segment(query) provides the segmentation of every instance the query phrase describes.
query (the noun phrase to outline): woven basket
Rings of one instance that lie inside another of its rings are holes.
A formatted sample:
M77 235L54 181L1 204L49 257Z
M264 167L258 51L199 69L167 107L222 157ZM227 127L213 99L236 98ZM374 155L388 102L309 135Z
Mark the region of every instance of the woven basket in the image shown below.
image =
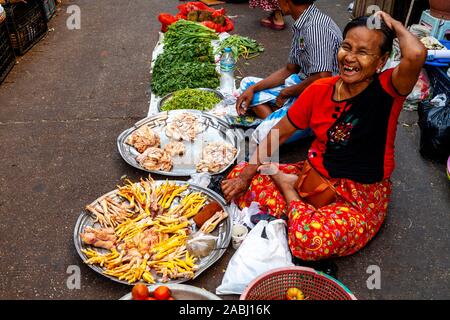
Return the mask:
M287 268L281 268L272 270L262 275L250 283L240 298L240 300L286 300L286 293L289 288L299 288L304 294L306 300L356 300L356 297L341 283L335 279L323 273L310 268L302 267L289 267Z

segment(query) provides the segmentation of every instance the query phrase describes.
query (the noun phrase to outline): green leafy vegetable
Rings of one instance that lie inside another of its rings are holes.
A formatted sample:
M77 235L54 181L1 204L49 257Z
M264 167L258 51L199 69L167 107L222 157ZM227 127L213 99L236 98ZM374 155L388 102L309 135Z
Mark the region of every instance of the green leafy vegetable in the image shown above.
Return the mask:
M264 49L263 46L256 41L250 38L237 35L232 35L222 41L217 49L216 48L215 54L223 52L226 47L230 47L236 60L240 57L242 57L246 59L250 59L255 57L265 50Z
M175 91L188 88L209 88L213 89L219 87L219 75L216 71L216 67L214 60L213 50L211 44L211 40L218 38L214 31L200 24L184 20L180 20L170 26L164 36L164 52L157 57L153 70L152 83L152 92L159 96L162 96Z
M175 91L188 88L217 88L220 83L218 75L214 64L209 63L191 62L184 63L179 63L170 67L171 68L162 73L153 73L152 90L157 96L162 96Z
M169 26L167 31L164 36L164 44L165 48L169 48L180 44L202 42L208 42L208 43L212 40L217 40L218 36L214 30L210 29L203 25L198 23L185 20L178 20L178 21Z
M165 111L181 109L193 109L197 110L206 111L210 110L221 101L219 97L214 93L202 90L190 89L184 89L174 93L170 100L163 104L161 108L162 111Z

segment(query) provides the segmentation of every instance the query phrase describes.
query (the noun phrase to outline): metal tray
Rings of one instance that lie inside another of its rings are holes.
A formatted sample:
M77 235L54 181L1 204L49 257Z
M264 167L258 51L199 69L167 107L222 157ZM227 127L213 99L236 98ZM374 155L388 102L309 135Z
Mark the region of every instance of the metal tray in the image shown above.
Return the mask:
M189 285L181 284L164 284L171 290L172 296L175 300L222 300L221 298L214 294L204 289ZM128 293L118 300L132 300L132 293ZM153 292L158 285L148 285L149 292Z
M161 98L157 104L157 109L160 113L162 111L161 109L164 104L169 100L173 97L172 96L177 92L172 92L174 93L170 93L165 96ZM218 103L219 104L226 99L225 98L222 93L217 90L212 89L208 88L196 88L192 90L199 90L211 92L213 93L222 101ZM204 112L208 112L210 110L208 110ZM179 110L184 110L182 109L181 109Z
M240 144L242 137L238 136L230 127L227 122L215 116L208 113L196 110L173 110L171 111L161 112L137 122L133 127L126 130L120 134L117 140L117 144L119 152L122 157L127 163L136 168L152 173L169 176L178 177L182 177L189 176L197 172L196 165L201 158L202 152L202 146L209 142L228 142L237 149L236 155L230 163L217 173L209 173L212 175L217 175L226 171L237 159L241 151ZM135 159L139 154L135 148L125 142L130 135L136 130L143 126L148 126L160 135L161 143L161 147L171 141L166 135L164 129L169 118L181 113L188 113L196 115L201 123L205 126L205 131L199 134L194 142L184 142L186 149L185 155L181 157L172 157L173 163L173 167L171 171L149 170L141 166Z
M218 237L216 244L216 249L212 251L210 255L201 258L197 261L198 269L194 274L193 279L182 279L170 280L167 282L158 282L155 276L156 284L181 283L194 279L221 258L228 247L231 239L231 231L232 223L230 213L223 198L212 190L206 189L196 185L190 184L184 181L169 180L169 183L175 183L178 185L189 185L187 191L192 192L197 191L207 195L207 203L213 201L217 201L228 215L227 219L222 221L211 234ZM76 223L74 230L74 242L76 250L83 261L87 260L87 256L80 250L84 249L91 248L100 252L108 252L108 250L94 247L84 244L81 239L80 235L87 226L96 227L100 225L94 222L94 218L92 214L85 210L80 215ZM102 268L97 265L88 265L91 269L112 280L123 284L134 285L140 282L132 283L104 274ZM102 196L90 204L95 207L103 198L110 196L115 197L117 194L118 190L116 189ZM167 182L166 180L158 180L154 182L158 185ZM195 223L191 226L194 232L197 231ZM148 284L142 280L140 283ZM172 206L177 204L175 202Z

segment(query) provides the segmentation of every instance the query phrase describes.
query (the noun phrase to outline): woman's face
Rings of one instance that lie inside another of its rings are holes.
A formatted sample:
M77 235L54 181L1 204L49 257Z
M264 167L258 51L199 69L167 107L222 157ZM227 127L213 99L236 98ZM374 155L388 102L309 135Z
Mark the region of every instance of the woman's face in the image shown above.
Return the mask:
M338 52L338 59L341 77L344 82L349 84L353 84L366 81L374 76L377 70L383 67L387 60L388 56L387 54L382 55L380 47L384 39L383 35L381 32L361 26L362 27L355 27L348 32Z

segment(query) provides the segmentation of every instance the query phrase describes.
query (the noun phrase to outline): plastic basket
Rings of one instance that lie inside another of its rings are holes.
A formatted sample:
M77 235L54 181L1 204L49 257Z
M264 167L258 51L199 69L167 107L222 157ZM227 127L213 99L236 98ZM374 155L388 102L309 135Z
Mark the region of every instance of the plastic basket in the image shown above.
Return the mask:
M439 94L445 93L445 94L449 95L450 89L450 79L447 75L445 69L440 67L425 65L425 68L429 77L431 86L433 89L433 97Z
M39 0L44 11L45 18L47 22L53 17L56 11L56 4L55 0Z
M40 4L37 0L27 0L27 3L21 3L5 5L5 10L7 14L7 25L9 32L12 46L17 55L22 55L28 51L32 47L46 34L48 29L43 10Z
M0 84L3 82L9 72L15 64L15 57L13 49L11 45L8 31L6 25L6 21L0 23Z
M250 283L240 298L242 300L286 300L286 294L288 289L294 287L300 289L307 300L356 300L356 297L341 283L328 275L310 268L304 267L289 267L287 268L281 268L272 270L262 275Z

